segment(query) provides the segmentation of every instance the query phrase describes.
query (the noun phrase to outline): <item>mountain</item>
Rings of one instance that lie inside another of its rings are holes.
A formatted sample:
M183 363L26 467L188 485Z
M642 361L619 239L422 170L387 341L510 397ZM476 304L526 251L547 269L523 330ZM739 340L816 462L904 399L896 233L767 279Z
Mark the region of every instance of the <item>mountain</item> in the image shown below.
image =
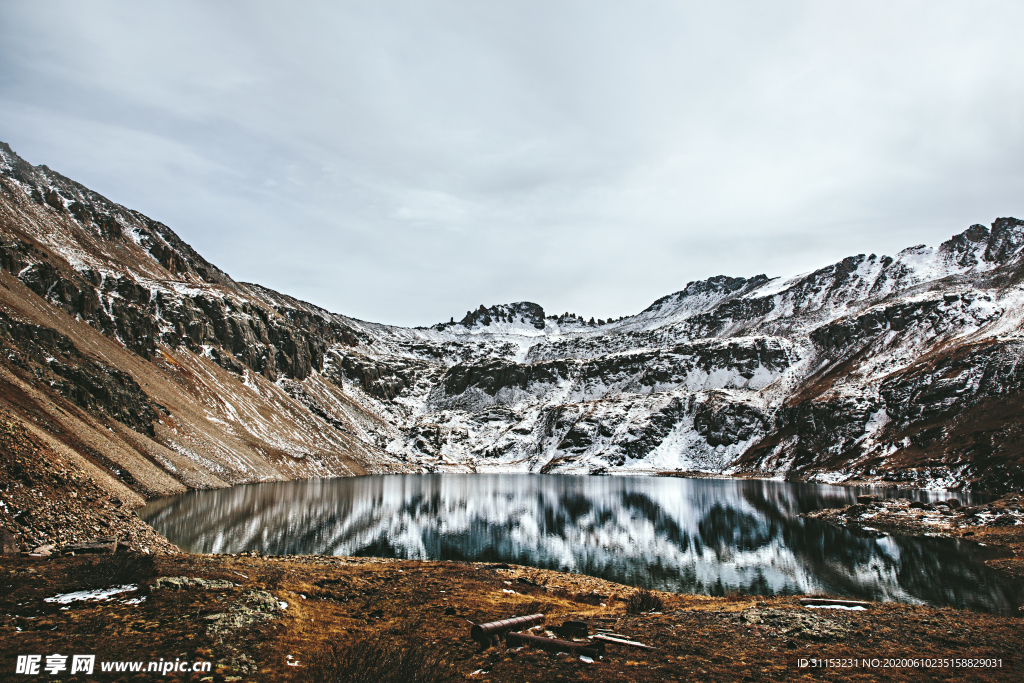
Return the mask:
M1024 488L1022 435L1024 221L1000 217L989 227L974 225L935 248L917 245L894 256L858 255L794 279L721 277L691 283L630 318L586 320L569 312L552 316L531 301L480 307L429 328L403 328L355 320L254 284L237 282L184 243L171 229L41 166L32 166L0 142L0 411L121 500L250 482L371 473L430 471L612 473L701 472L829 481L864 479L998 491Z

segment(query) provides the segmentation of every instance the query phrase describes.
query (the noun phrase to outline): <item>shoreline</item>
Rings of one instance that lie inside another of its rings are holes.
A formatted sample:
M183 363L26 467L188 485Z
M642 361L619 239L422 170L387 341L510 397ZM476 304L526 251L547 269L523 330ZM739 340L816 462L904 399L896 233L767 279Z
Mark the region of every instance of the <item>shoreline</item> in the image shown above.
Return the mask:
M978 506L963 506L953 497L953 506L940 504L918 504L906 499L860 500L872 497L862 496L856 504L839 508L828 508L802 514L803 518L821 520L840 527L878 535L896 534L923 537L953 538L995 550L1004 549L1007 555L984 560L985 564L1014 580L1024 580L1024 495L1010 494Z

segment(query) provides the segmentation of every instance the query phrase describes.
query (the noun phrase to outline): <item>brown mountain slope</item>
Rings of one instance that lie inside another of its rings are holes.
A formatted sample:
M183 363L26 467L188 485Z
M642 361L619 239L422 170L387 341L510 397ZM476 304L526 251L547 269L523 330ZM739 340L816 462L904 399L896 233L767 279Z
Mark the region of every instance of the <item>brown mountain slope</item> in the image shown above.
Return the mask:
M323 369L323 342L301 328L316 321L289 319L207 262L164 226L117 205L44 168L28 166L2 146L7 167L0 177L0 408L12 424L21 423L30 435L65 460L66 469L103 487L124 501L141 505L142 497L250 482L392 471L394 461L363 435L378 419L318 373ZM333 406L328 420L286 391L288 378L306 379L306 392ZM4 527L22 532L0 509ZM6 463L18 456L5 444L2 455Z

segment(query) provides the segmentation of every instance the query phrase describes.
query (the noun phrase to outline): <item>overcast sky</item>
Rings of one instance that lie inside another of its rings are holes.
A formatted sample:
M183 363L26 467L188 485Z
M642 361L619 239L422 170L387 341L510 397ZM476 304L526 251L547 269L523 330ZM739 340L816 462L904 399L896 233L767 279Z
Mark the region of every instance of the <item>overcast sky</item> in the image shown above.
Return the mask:
M715 275L794 275L857 253L891 253L918 243L936 244L971 225L1024 211L1024 1L739 2L506 0L318 2L31 2L0 3L0 139L33 164L45 164L116 201L162 221L237 280L254 281L354 317L393 324L427 325L484 305L530 299L553 311L603 317L633 314L691 281Z

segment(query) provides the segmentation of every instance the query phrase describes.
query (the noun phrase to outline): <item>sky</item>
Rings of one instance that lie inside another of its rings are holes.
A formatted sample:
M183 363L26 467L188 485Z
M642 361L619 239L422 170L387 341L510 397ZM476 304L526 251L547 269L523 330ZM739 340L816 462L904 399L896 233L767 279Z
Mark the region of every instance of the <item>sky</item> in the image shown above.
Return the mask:
M314 2L69 2L16 0L0 4L0 138L32 164L43 164L163 223L237 280L256 282L355 318L408 326L456 319L481 305L533 300L550 312L607 318L637 313L658 298L709 276L791 276L861 253L893 254L916 243L935 245L972 225L1024 212L1024 2L866 0L855 2L621 0L385 0Z

